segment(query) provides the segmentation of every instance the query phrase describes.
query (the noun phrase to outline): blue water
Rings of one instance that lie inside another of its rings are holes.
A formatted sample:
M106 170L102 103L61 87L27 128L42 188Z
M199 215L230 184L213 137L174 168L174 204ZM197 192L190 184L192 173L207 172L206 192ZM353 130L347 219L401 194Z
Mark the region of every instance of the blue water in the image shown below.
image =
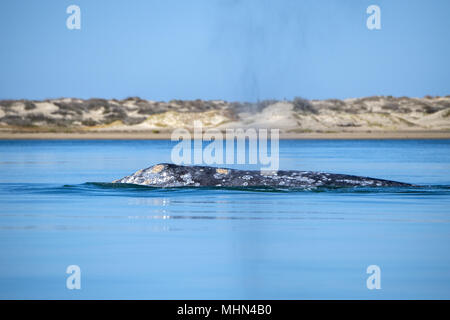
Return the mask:
M162 189L116 186L106 183L159 162L170 162L170 153L174 143L167 141L0 141L0 298L77 299L81 298L148 299L279 299L356 298L365 299L450 298L450 140L360 141L300 141L280 141L280 169L316 170L369 176L426 185L422 188L348 189L300 191L277 190L201 189ZM68 290L66 269L70 264L81 267L81 290ZM366 267L377 264L381 270L381 289L368 290Z

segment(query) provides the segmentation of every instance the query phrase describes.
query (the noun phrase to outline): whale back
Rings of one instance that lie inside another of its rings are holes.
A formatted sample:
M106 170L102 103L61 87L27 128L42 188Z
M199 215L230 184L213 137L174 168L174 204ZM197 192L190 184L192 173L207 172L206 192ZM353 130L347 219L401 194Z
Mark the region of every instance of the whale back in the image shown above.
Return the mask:
M165 163L161 163L138 171L133 174L117 180L112 183L123 183L159 187L184 187L188 186L195 187L279 187L287 188L296 187L345 187L362 186L366 187L407 186L412 186L412 185L400 182L351 175L306 171L286 171L266 172L209 167L210 166L185 166Z

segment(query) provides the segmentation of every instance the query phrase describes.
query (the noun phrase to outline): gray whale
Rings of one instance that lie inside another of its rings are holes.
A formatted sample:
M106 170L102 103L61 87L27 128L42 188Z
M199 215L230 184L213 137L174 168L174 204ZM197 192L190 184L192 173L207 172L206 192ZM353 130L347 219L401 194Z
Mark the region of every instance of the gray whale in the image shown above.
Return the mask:
M133 174L117 180L112 183L121 183L132 184L156 187L206 187L268 187L295 188L324 187L353 187L357 186L370 187L409 187L414 185L405 183L380 179L350 175L305 171L286 171L280 170L270 174L262 173L259 171L241 170L211 167L207 166L184 166L165 163L161 163L148 168L139 170Z

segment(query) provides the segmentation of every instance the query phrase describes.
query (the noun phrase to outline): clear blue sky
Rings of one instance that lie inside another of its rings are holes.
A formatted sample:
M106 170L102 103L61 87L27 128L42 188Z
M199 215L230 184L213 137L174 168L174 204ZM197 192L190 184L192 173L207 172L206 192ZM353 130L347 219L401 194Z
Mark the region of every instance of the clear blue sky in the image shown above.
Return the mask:
M99 0L43 1L1 0L0 5L0 99L40 99L62 97L81 97L123 98L133 96L156 100L185 99L216 99L252 101L271 98L281 99L299 96L311 99L356 97L373 95L416 96L450 94L450 1L378 0L314 0L310 1L224 0L147 0L109 1ZM370 31L366 27L366 9L371 3L381 6L381 30ZM66 25L66 9L71 3L81 7L81 30L67 30Z

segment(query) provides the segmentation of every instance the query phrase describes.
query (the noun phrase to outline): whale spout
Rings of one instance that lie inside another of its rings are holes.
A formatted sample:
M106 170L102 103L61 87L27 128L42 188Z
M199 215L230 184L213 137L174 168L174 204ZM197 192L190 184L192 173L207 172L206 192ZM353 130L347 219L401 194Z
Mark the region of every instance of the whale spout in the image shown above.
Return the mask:
M270 187L293 188L326 187L353 187L357 186L368 187L411 187L411 184L394 181L350 175L319 172L290 170L288 171L280 170L270 174L258 171L221 168L206 166L185 166L166 163L161 163L138 171L130 175L114 181L112 183L122 183L156 187Z

